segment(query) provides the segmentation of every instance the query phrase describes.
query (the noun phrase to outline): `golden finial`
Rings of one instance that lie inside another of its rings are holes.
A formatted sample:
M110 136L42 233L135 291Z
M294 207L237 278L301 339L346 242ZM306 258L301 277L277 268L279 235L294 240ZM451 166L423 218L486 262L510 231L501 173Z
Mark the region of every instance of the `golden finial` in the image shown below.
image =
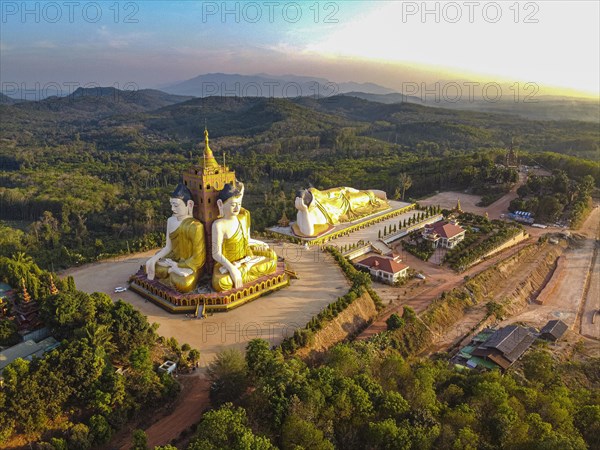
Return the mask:
M209 167L218 168L218 164L209 145L209 135L208 130L205 126L204 134L205 138L205 147L203 155L203 166L205 169Z
M31 297L28 292L26 288L26 286L24 278L21 278L21 285L22 289L23 301L24 303L28 303L31 299Z
M55 284L54 283L52 274L50 274L50 292L52 295L56 295L59 292Z
M278 222L278 225L282 227L286 227L289 226L290 222L286 214L285 208L284 210L281 218Z
M206 127L204 131L205 141L205 154L212 154L212 152L209 146L209 133Z

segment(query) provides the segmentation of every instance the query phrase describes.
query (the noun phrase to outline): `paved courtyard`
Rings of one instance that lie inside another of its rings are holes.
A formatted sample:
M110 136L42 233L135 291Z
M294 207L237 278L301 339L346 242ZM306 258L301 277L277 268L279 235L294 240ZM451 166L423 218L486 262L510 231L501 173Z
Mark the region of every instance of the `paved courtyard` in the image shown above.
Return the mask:
M273 345L278 344L298 328L302 327L317 313L348 291L349 285L337 263L329 255L316 248L309 249L293 244L286 243L278 245L270 244L277 254L286 258L291 268L297 272L299 279L291 281L290 286L225 313L215 313L204 319L190 319L182 315L170 314L130 290L116 295L113 290L117 286L126 286L129 275L137 271L155 251L133 255L129 258L105 261L71 270L65 273L74 277L78 289L88 292L103 292L115 299L121 299L131 304L148 317L149 322L157 322L160 326L158 333L166 337L175 337L180 344L187 343L201 351L200 363L203 367L209 364L218 352L231 347L243 349L252 338L265 338Z

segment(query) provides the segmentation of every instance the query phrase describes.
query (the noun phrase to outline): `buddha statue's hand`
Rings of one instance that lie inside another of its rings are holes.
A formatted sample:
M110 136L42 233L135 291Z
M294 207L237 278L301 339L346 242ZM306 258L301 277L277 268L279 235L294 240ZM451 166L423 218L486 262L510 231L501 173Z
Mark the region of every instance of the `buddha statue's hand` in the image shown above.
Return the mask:
M237 288L241 288L243 285L242 274L240 270L236 265L232 264L230 268L229 269L229 273L233 283L233 287L237 289Z
M155 265L157 261L157 259L153 257L149 259L148 259L146 263L146 267L147 279L149 280L153 280L155 276Z
M295 202L295 207L300 211L308 211L308 207L304 202L302 198L298 197L296 197Z
M249 244L252 246L252 250L262 252L268 251L269 250L269 246L265 242L258 240L254 239L250 239L250 240Z
M172 260L172 259L167 258L162 261L164 265L168 266L169 267L168 272L170 273L174 273L181 276L188 276L192 274L193 274L193 270L189 268L185 268L179 267L178 263L177 262Z
M193 274L193 270L188 268L174 267L169 268L169 273L174 273L178 275L183 276L185 277Z

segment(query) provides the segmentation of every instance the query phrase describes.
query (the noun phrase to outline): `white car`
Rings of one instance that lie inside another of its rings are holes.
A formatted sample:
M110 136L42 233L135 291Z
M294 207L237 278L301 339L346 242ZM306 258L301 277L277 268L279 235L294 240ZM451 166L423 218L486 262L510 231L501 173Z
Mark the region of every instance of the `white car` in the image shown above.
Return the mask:
M414 276L419 279L424 280L426 279L425 275L421 274L422 273L418 273Z
M119 287L121 286L117 287L114 290L115 293L121 293L127 291L127 288L125 287Z

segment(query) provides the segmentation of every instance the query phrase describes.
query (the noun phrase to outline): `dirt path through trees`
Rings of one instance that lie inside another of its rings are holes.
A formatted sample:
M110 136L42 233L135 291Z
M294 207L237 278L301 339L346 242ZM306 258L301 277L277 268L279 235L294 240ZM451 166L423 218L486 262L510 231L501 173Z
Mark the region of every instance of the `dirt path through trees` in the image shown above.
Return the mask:
M179 438L181 434L187 431L191 433L195 431L194 425L199 422L204 411L210 407L209 393L210 389L210 381L203 372L197 373L199 374L179 376L179 381L182 387L178 400L168 413L162 412L157 412L155 417L149 419L156 422L144 430L146 434L148 447L152 449L156 446L166 445ZM124 429L114 436L110 443L105 446L106 450L110 449L129 450L133 443L132 437L133 429Z

